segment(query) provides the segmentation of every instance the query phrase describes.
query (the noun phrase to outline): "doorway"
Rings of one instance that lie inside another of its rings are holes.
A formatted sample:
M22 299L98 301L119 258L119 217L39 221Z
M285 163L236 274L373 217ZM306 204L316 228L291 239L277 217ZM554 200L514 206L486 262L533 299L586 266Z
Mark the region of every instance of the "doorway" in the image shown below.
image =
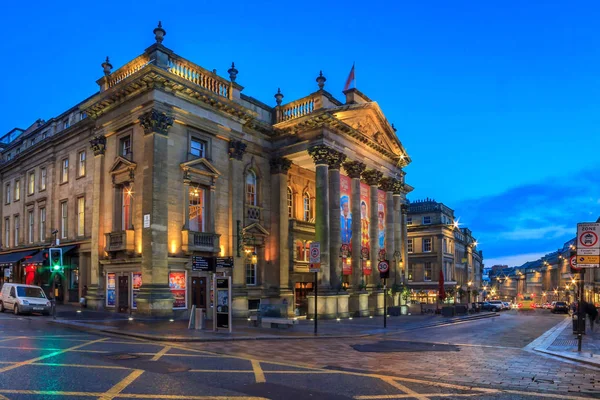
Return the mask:
M118 291L117 295L118 299L118 312L127 312L129 307L129 278L126 274L125 276L118 276Z
M196 306L196 308L201 308L206 309L207 285L207 279L209 278L203 277L192 277L192 304Z

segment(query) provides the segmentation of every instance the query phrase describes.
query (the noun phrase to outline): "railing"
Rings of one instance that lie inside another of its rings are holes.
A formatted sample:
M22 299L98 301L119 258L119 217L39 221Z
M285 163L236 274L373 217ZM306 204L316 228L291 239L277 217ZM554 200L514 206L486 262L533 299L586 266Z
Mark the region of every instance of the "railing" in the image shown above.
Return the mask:
M261 210L261 208L257 206L247 205L247 218L251 219L252 220L260 220Z
M133 236L134 238L134 230L126 230L124 231L118 231L106 233L106 251L133 251L134 249Z
M316 109L315 104L318 101L316 96L310 96L295 101L285 105L281 107L277 115L277 122L281 122L301 117L307 115L311 113Z
M148 56L144 54L138 57L117 70L110 75L108 82L108 86L109 88L114 86L125 79L141 69L150 63L151 61Z
M230 82L205 69L190 62L176 57L177 56L169 56L168 71L172 73L222 97L230 98Z
M194 246L199 247L197 246L208 247L213 247L214 245L216 236L212 233L196 232L191 232L192 236L192 242Z
M182 248L184 252L195 251L218 252L220 251L220 244L219 237L221 236L215 233L207 232L199 232L186 230L182 230Z

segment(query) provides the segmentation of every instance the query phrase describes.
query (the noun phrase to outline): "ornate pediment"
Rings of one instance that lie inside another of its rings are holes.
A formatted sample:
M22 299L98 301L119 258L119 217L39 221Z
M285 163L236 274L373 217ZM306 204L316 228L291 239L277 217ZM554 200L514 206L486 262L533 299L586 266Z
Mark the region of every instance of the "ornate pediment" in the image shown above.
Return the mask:
M113 184L122 184L128 182L134 182L135 175L136 163L125 158L120 156L117 156L114 162L109 171L112 177Z
M247 226L242 230L244 238L254 236L267 236L270 234L269 233L260 223L256 222Z
M380 124L374 116L370 115L370 112L353 112L346 118L338 118L344 123L348 125L372 142L377 145L392 153L397 153L399 149L396 144L395 133L391 132L387 127ZM395 137L390 137L392 135Z
M194 173L204 175L213 176L217 176L221 175L219 171L205 158L199 158L180 164L180 166L184 171L187 170Z

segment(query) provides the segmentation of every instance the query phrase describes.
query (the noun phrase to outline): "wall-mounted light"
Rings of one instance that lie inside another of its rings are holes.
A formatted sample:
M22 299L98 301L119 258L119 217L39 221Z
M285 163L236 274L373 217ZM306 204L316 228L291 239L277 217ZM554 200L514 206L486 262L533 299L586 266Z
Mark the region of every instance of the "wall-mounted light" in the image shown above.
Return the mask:
M366 262L366 266L369 270L371 267L371 260L367 260Z
M352 258L351 257L347 257L346 259L346 263L347 265L351 265L352 261Z
M257 264L258 262L258 258L256 252L252 252L251 259L251 263L253 264Z

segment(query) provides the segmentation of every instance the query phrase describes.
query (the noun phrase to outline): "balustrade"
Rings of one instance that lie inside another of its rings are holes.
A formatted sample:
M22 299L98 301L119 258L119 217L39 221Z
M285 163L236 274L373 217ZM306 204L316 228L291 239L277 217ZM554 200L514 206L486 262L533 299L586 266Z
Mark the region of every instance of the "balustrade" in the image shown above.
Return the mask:
M283 106L282 107L277 117L277 122L285 121L301 117L307 115L311 113L315 110L315 97L308 97L293 102Z
M215 74L187 61L171 56L169 58L168 71L201 87L218 95L223 97L230 98L230 82L224 79L219 77Z
M108 83L109 88L114 86L125 79L141 69L150 63L150 60L147 55L143 55L138 57L114 72L110 76Z
M260 220L261 211L260 207L249 205L247 205L247 218L248 218L252 220Z

